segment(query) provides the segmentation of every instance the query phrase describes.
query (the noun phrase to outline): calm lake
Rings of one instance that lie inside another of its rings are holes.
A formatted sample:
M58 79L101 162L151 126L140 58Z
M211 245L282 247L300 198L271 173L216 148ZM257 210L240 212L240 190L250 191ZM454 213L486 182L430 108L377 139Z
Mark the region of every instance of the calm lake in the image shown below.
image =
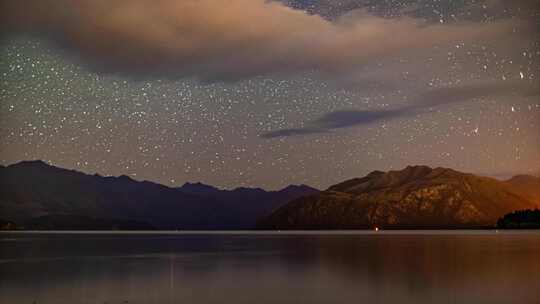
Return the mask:
M189 233L185 232L107 233L0 233L0 303L110 303L258 303L521 303L540 303L540 232L525 231L509 232L483 231L380 231L376 232L279 232L272 233L238 232Z

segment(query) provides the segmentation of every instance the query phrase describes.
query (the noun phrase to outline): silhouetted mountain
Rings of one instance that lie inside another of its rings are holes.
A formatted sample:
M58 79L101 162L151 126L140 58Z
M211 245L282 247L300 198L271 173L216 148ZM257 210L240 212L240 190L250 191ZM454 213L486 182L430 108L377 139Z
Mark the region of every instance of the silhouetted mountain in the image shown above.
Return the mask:
M198 182L199 183L185 183L182 187L177 188L179 190L186 193L207 195L219 193L220 191L218 188Z
M120 219L99 219L86 216L74 215L62 215L52 214L31 219L25 222L23 226L25 230L154 230L155 227L147 223L139 221Z
M540 205L540 177L538 177L527 175L518 175L506 181L507 184L511 185L514 190L521 195L528 197L539 205Z
M259 222L259 227L266 229L340 229L380 227L387 228L440 228L479 227L494 226L498 218L513 210L532 208L536 205L533 201L522 195L508 183L502 182L491 178L481 177L444 168L433 169L425 166L410 166L403 170L386 172L376 171L362 178L352 179L333 186L327 190L318 194L297 199L280 208Z
M240 227L246 227L253 228L258 219L269 214L274 210L288 202L296 198L317 193L319 190L303 185L298 186L292 185L278 191L266 191L260 188L251 188L241 187L230 190L221 190L214 187L199 183L193 184L188 183L177 189L182 192L186 193L195 194L204 199L212 202L213 207L226 213L234 213L236 223L241 223Z
M150 224L158 228L191 229L244 229L253 227L257 219L289 201L302 195L317 193L315 189L306 186L292 192L289 187L281 191L265 191L261 189L240 188L230 191L223 190L200 184L187 184L179 188L172 188L146 181L136 181L127 176L113 177L104 177L97 175L89 175L48 165L41 161L26 161L0 168L0 212L3 218L19 223L26 223L33 218L54 215L56 220L60 216L84 217L92 219L108 219L138 221Z
M497 221L497 227L501 229L540 229L540 210L536 209L537 210L522 210L513 212L506 215Z

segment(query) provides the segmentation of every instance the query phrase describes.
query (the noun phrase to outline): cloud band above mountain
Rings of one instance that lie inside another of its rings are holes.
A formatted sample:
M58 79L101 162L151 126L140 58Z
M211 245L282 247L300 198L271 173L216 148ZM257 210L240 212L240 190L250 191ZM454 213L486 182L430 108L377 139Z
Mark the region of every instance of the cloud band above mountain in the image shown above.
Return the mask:
M141 77L166 77L170 78L193 77L207 81L232 81L258 75L295 73L314 69L332 75L356 68L370 61L400 52L426 49L437 45L491 39L513 34L520 25L515 21L501 20L488 23L466 22L447 24L432 24L412 17L386 18L374 16L360 10L353 11L333 21L288 7L279 2L260 0L199 0L195 1L157 0L77 0L1 0L0 24L5 34L17 32L43 35L71 51L92 69L103 72L118 73Z
M274 138L313 134L329 132L333 130L356 126L364 125L396 118L411 116L421 113L427 109L447 104L468 101L477 98L482 98L500 96L509 96L513 95L522 96L538 96L540 93L540 87L535 83L527 81L496 81L498 82L476 83L454 87L447 87L430 90L419 95L412 104L393 110L344 110L327 113L320 117L308 123L306 127L282 129L268 132L261 135L262 138Z

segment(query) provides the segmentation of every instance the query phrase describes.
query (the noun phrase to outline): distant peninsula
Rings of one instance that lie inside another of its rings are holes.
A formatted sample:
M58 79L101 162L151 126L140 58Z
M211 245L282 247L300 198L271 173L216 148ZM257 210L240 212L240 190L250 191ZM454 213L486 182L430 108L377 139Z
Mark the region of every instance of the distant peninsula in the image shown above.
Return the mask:
M539 208L534 210L523 210L515 211L506 215L498 220L497 224L497 228L502 229L540 229L540 212Z

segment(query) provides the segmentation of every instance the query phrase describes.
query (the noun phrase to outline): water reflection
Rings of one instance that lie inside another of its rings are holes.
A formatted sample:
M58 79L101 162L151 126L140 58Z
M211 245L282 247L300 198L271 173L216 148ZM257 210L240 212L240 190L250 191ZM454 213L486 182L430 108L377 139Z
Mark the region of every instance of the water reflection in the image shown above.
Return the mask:
M309 234L285 235L281 234L245 235L236 234L202 235L171 234L167 235L111 234L65 235L2 234L0 253L0 303L132 303L343 303L348 302L371 303L538 303L540 298L540 235L534 233L506 234L461 232L456 234L396 234L324 235Z

